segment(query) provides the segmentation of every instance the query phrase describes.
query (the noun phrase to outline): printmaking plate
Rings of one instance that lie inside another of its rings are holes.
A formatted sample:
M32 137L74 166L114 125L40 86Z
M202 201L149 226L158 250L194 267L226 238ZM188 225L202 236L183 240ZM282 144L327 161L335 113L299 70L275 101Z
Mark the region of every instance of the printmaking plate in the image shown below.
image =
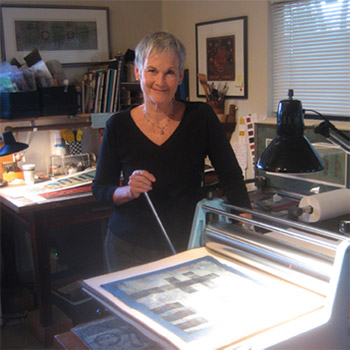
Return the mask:
M128 278L111 281L100 286L130 308L137 311L134 316L142 314L143 323L146 315L147 325L157 324L162 336L167 333L174 335L180 341L173 344L180 348L197 346L210 349L216 348L239 342L244 338L305 314L320 307L324 304L324 297L292 284L270 276L257 273L247 274L238 269L222 263L209 255L189 261Z
M75 327L71 330L76 334L86 343L91 350L116 350L114 349L123 350L147 350L151 349L156 350L160 350L157 344L151 342L140 333L117 317L109 317L84 325Z

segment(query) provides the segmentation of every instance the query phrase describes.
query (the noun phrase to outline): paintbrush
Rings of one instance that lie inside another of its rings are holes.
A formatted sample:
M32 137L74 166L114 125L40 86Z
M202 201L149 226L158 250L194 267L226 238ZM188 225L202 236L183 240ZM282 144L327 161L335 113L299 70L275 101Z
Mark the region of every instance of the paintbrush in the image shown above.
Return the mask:
M200 81L201 85L204 90L205 94L207 100L209 100L209 96L208 89L209 88L206 75L204 74L199 73L197 74Z

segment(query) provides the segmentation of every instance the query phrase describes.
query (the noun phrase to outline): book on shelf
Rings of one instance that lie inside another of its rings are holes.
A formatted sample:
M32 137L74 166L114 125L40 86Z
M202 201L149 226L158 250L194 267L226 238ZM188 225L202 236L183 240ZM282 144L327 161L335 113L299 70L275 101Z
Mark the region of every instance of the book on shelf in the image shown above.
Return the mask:
M98 89L100 77L98 73L97 73L95 74L94 75L94 86L95 84L94 90L94 94L93 105L92 112L97 112L97 106L99 95L99 87Z
M109 93L109 83L111 75L112 69L108 69L106 73L105 81L104 96L103 101L103 105L102 112L107 112L107 108Z
M119 102L120 88L121 75L122 69L122 61L120 60L119 59L118 64L117 75L115 92L114 97L114 103L112 112L118 111L119 107L118 106Z
M88 72L88 88L89 94L88 92L89 98L87 102L87 112L91 112L93 107L93 103L95 91L95 83L94 81L95 77L94 73L90 72L89 74Z
M81 83L81 113L86 113L86 109L85 104L86 97L85 94L86 96L85 83L86 85L85 79L85 75L84 78Z
M105 81L107 72L106 71L102 71L101 73L100 71L100 76L101 76L99 89L100 91L99 95L98 108L97 112L99 113L103 112L104 95L105 87Z
M101 89L103 77L103 72L105 71L97 71L96 74L96 82L95 91L93 113L98 113L101 100L101 93L102 93Z
M89 71L84 74L83 84L83 88L84 92L83 95L84 97L82 101L83 109L84 113L89 113L93 112L94 102L95 97L96 79L96 72L92 71Z
M111 92L110 99L109 107L108 112L110 112L110 113L114 111L115 92L116 88L117 76L117 71L118 70L114 69L113 74L113 79Z
M115 69L111 69L110 74L109 82L108 95L108 99L106 107L106 113L111 112L111 106L113 102L113 94L116 78L116 71Z

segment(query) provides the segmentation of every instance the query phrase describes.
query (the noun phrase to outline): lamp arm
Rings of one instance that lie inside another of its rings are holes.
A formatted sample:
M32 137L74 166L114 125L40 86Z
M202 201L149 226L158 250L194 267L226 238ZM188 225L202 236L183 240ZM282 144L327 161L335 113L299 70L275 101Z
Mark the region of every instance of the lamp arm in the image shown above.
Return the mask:
M316 111L312 110L303 110L306 111L312 112L320 116L324 119L324 122L322 122L317 126L314 128L315 133L321 134L323 136L328 139L334 144L340 146L346 153L350 153L350 147L349 145L350 137L348 136L340 130L335 127L329 120L329 119L320 113Z
M338 137L338 135L330 133L329 139L332 143L341 147L345 152L349 154L350 152L350 145L343 140Z
M304 109L304 111L312 112L318 115L324 119L324 121L320 125L315 128L315 132L320 134L327 138L329 138L329 129L330 129L349 142L350 141L350 137L348 136L340 130L335 127L330 121L327 117L318 112L314 110L308 109Z

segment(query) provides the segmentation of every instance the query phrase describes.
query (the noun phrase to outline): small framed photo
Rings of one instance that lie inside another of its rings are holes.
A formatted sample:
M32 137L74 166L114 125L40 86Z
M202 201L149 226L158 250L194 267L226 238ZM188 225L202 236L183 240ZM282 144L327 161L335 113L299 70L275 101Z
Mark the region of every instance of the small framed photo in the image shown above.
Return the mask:
M3 165L3 172L6 173L16 172L17 170L17 163L15 162L3 162L2 167Z
M247 16L239 17L200 23L196 24L196 73L206 75L208 84L214 83L227 87L227 92L225 98L248 98L247 36ZM197 77L197 97L205 97L204 91L200 83Z

